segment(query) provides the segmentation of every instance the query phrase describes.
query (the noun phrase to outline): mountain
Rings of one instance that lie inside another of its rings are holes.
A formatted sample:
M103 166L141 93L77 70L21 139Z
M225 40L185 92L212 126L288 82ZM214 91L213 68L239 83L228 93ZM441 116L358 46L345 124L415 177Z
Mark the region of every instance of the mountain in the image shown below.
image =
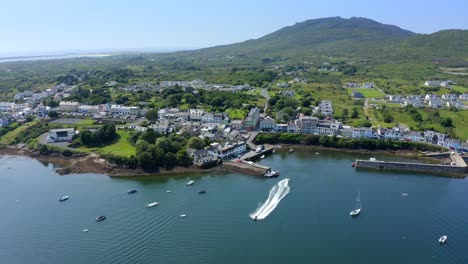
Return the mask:
M292 26L288 26L262 37L235 44L219 46L192 51L177 53L187 57L197 58L220 56L232 56L252 59L277 57L286 58L302 58L317 55L370 57L391 57L431 59L437 58L443 60L460 59L468 63L467 40L468 30L446 30L427 35L419 34L391 25L386 25L367 18L354 17L347 19L339 17L331 17L304 21Z

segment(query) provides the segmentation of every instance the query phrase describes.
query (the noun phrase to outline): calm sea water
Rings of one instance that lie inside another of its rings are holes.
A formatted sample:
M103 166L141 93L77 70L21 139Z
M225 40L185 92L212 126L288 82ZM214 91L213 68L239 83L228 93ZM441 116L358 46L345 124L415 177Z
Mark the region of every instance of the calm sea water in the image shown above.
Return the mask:
M321 151L319 155L298 152L291 153L276 153L261 162L281 171L279 179L265 179L235 174L170 177L110 178L104 175L89 174L60 176L54 173L54 167L25 157L0 157L0 263L61 263L310 263L468 263L468 180L424 175L370 171L357 171L350 166L356 155ZM254 222L249 216L267 197L272 186L285 177L290 178L291 191L265 220ZM363 211L357 218L350 218L349 212L354 206L358 190L361 196ZM449 238L445 245L439 245L437 238L446 233ZM146 208L145 203L159 201L159 207ZM60 203L56 200L63 195L70 195L69 201ZM98 223L94 219L100 215L107 215L106 221ZM133 195L126 194L128 188L137 188L138 192ZM189 178L196 181L190 188L184 185ZM203 196L196 193L199 187L208 190ZM186 218L180 218L179 214L187 214ZM86 228L88 233L81 232Z

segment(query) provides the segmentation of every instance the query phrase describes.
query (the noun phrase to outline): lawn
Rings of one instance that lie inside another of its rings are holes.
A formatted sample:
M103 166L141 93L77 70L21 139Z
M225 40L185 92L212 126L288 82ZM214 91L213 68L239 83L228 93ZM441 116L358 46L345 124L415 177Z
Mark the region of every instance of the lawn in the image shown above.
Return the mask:
M127 140L129 136L129 132L121 130L120 130L116 132L119 136L118 140L110 144L101 147L89 148L79 148L80 151L91 152L95 152L105 154L114 154L116 155L128 157L135 154L135 147L130 144Z
M83 119L83 120L76 123L75 125L80 126L88 126L93 125L95 121L91 119Z
M2 137L0 141L0 144L10 144L14 143L16 136L30 127L36 124L38 122L30 122L24 124L9 132Z
M234 109L227 109L226 112L227 112L230 119L244 119L247 114L247 112L246 110Z
M361 93L367 98L380 98L384 97L384 94L378 90L376 89L368 89L362 88L360 89L349 89L348 92L350 94L353 92L351 91L356 91Z

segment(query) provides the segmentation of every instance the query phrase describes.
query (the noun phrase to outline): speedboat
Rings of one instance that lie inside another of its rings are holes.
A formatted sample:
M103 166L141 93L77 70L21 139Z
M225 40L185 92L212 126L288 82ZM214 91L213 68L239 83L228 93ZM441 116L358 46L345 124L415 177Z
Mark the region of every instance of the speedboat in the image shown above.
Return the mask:
M88 229L83 229L82 232L88 232Z
M182 218L186 217L186 214L181 214L180 217Z
M350 213L350 216L356 216L360 213L361 209L362 208L358 208L354 210L353 209Z
M137 190L135 189L129 189L128 192L128 194L132 194L137 192Z
M190 186L194 184L194 182L195 181L191 180L187 182L186 185L186 186Z
M200 190L198 190L198 194L202 194L206 193L206 190L202 189Z
M149 208L156 206L160 203L157 202L152 202L154 203L150 203L146 204L146 207Z
M64 196L60 198L59 197L58 201L61 202L65 201L69 199L69 196Z
M266 158L265 157L265 155L263 155L259 158L262 159Z
M269 178L272 177L277 177L281 174L280 173L279 171L274 171L272 170L270 171L265 174L264 175L264 176Z
M100 222L106 219L106 216L100 216L96 218L96 222Z
M446 235L444 235L439 238L439 242L440 244L444 244L448 238Z

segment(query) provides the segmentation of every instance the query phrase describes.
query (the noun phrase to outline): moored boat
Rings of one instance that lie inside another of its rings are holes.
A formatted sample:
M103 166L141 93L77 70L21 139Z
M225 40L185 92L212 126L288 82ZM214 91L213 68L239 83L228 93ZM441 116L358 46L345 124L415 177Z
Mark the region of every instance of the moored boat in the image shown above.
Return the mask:
M295 149L291 148L289 150L290 153L294 152L294 150Z
M195 181L191 180L187 182L186 185L186 186L190 186L194 184L194 182Z
M355 209L350 212L350 216L356 216L360 214L361 210L361 205L360 194L359 192L357 197L356 204L356 209Z
M69 196L65 196L61 197L57 200L60 202L61 202L65 201L69 199Z
M262 159L266 158L265 157L265 155L263 155L259 158Z
M200 190L198 190L198 194L202 194L206 193L206 190L202 189Z
M159 203L157 202L154 202L146 204L146 207L149 208L159 205Z
M96 222L100 222L106 219L106 216L100 216L96 218Z
M128 192L128 194L132 194L137 192L137 190L133 188L134 189L130 189L126 192Z
M448 238L446 235L444 235L439 238L439 242L440 244L444 244Z
M268 178L273 177L277 177L281 174L280 173L279 171L274 171L272 170L263 175L266 177L270 177Z

